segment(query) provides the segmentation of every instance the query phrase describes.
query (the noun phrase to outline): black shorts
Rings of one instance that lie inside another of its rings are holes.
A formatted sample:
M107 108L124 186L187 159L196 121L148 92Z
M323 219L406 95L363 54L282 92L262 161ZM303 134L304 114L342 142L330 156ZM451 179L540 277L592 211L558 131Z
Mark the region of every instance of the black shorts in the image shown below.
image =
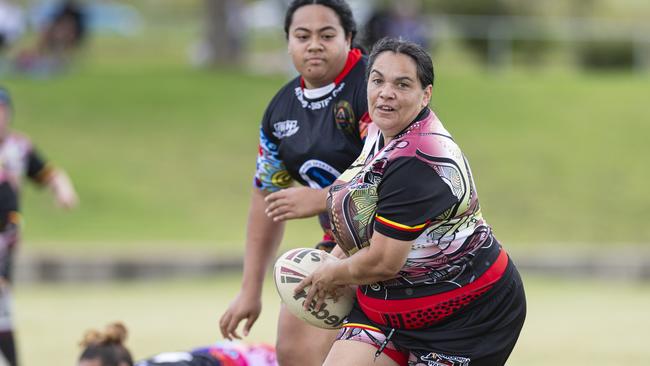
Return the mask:
M524 288L519 273L510 260L503 275L489 291L460 311L431 327L412 330L393 329L373 322L365 315L356 303L348 319L348 324L352 329L343 329L338 339L360 339L360 332L366 332L377 348L389 344L387 355L402 364L408 359L408 365L415 365L486 366L503 366L512 351L522 329L526 314L526 304ZM384 337L379 337L372 329L380 331ZM393 357L395 351L401 352L403 356ZM364 325L370 326L364 330Z

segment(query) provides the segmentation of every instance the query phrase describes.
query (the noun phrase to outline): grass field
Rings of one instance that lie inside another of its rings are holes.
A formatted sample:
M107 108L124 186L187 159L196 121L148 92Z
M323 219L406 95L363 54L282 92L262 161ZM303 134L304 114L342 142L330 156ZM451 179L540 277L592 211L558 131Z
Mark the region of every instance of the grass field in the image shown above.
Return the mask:
M240 254L257 145L259 121L268 100L287 79L287 75L261 75L246 69L196 70L187 65L188 49L201 32L196 0L159 2L131 1L146 15L144 32L132 38L95 36L68 74L43 80L10 76L1 81L13 91L16 107L15 128L29 133L45 155L71 173L83 202L78 210L62 216L41 191L27 188L24 201L26 250L85 253L160 250L193 250ZM650 75L633 73L587 74L564 68L489 73L471 63L465 55L447 51L444 46L434 57L437 73L432 106L465 151L473 168L485 216L503 243L526 250L586 244L599 250L616 245L645 246L650 240L645 182L650 178L645 159L650 150L645 140L650 133L650 112L645 103L650 89ZM314 220L304 220L290 224L285 246L310 245L316 240ZM257 34L252 46L256 49L283 42L281 34Z
M206 71L188 67L188 50L200 33L200 0L127 1L143 12L144 31L133 38L102 35L94 36L68 74L44 80L1 75L1 83L12 89L16 106L15 128L27 132L52 161L68 170L77 185L83 203L77 211L62 216L38 190L27 189L24 201L26 250L85 253L160 250L193 250L240 254L257 142L259 120L270 97L289 78L285 75L264 76L243 68ZM650 133L650 111L645 102L650 91L650 75L634 73L587 74L574 72L570 67L490 73L474 64L467 55L449 52L445 45L434 56L437 77L432 105L470 158L486 218L503 242L526 251L550 247L558 249L578 244L598 251L622 245L645 246L650 240L647 183L650 177L645 159L650 153L646 138ZM290 224L285 246L309 245L316 240L314 221L306 220ZM605 0L612 14L647 14L647 6L638 1L623 4ZM253 51L283 43L282 34L254 34ZM565 1L545 6L564 9Z
M102 328L108 321L123 320L132 332L128 342L136 357L142 358L159 352L185 350L218 340L218 318L238 289L239 276L225 276L210 279L121 284L87 285L33 285L18 287L16 294L17 319L21 354L26 365L72 365L80 350L76 346L84 331L90 328ZM528 301L528 317L519 342L508 365L545 366L552 364L612 366L645 364L650 355L645 334L650 324L647 310L650 306L650 284L573 280L524 275ZM279 302L272 283L267 282L264 294L264 310L248 341L253 342L273 342L275 338L274 330Z
M47 252L78 257L118 253L123 256L155 255L162 251L170 253L205 252L215 256L241 254L260 118L271 95L288 79L288 75L263 75L244 68L199 70L187 66L187 49L199 32L198 14L192 10L200 0L128 1L159 21L147 23L143 33L131 39L103 35L94 38L70 73L45 80L0 75L0 83L12 89L16 107L15 129L27 132L49 159L69 171L81 196L80 209L63 215L53 206L46 193L30 187L24 191L24 252ZM489 73L456 54L435 55L436 76L432 106L470 158L485 217L508 249L518 253L542 251L615 255L624 247L640 252L650 241L647 182L650 178L646 160L648 155L650 75L626 73L591 74L560 68ZM237 275L206 279L114 284L20 285L15 292L19 345L25 365L73 365L79 350L75 347L83 331L118 319L126 322L133 332L129 344L139 358L163 351L182 350L217 340L217 319L239 288ZM650 356L646 333L650 325L650 284L525 277L529 304L529 318L509 365L539 366L553 364L597 365L646 364ZM264 312L250 340L272 342L279 301L271 285L266 286ZM290 223L284 246L310 246L317 240L317 226L311 219ZM262 35L254 44L263 48L283 41L281 36Z
M240 252L256 151L258 122L268 100L287 77L252 75L239 70L201 71L170 61L152 62L151 67L127 66L105 60L94 66L83 64L68 76L47 80L11 79L5 82L14 91L16 103L15 128L28 132L50 159L70 171L83 201L80 210L61 216L41 191L30 189L25 192L26 241L32 249L89 252L98 249L87 243L103 242L118 251L129 250L135 243L152 242L150 249L175 246L181 241L186 247ZM445 63L438 66L433 106L468 156L474 171L485 216L505 244L525 246L580 243L599 244L603 247L620 243L644 244L650 241L645 183L650 174L644 161L650 150L644 140L650 131L650 112L645 105L650 77L637 74L576 74L559 72L487 74L478 69L458 70ZM294 246L314 242L315 223L308 221L290 225L287 244Z

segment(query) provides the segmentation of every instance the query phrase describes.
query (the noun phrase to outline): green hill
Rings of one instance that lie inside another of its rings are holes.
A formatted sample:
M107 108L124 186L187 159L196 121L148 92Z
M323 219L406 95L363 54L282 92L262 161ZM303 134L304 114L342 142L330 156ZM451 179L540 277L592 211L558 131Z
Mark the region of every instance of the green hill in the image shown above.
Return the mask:
M82 201L80 209L63 215L41 191L27 188L24 201L26 246L32 250L68 250L78 252L139 250L214 250L241 254L248 201L255 161L259 121L267 102L288 76L257 76L238 69L203 71L188 67L184 58L190 32L186 30L165 41L147 34L137 39L97 38L75 69L66 75L44 80L12 77L3 82L13 90L16 107L15 129L26 131L49 159L66 169L75 181ZM452 59L437 62L433 107L466 153L473 168L485 216L503 243L525 250L544 246L645 244L650 241L646 181L650 175L645 159L650 150L645 140L650 131L650 112L646 106L650 77L638 74L579 74L563 71L486 73L475 67L456 67ZM290 224L286 245L310 245L317 240L316 224L310 219Z

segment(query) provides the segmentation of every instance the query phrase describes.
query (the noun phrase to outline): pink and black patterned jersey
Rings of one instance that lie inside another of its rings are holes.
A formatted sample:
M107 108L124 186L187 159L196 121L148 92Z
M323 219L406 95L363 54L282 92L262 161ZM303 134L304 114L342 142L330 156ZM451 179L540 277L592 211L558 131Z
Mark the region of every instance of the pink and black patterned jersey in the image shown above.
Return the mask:
M52 172L51 168L35 149L30 140L26 136L16 133L10 133L0 144L0 179L9 181L18 192L21 188L24 177L28 177L35 182L41 184L46 182Z
M484 273L499 257L500 247L482 216L476 190L468 163L459 147L432 111L426 107L410 126L384 146L382 135L375 125L371 125L362 154L331 189L328 204L333 233L337 243L349 256L369 245L374 231L395 239L407 241L414 240L411 251L403 268L397 278L372 285L360 287L362 293L369 297L385 299L403 299L442 293L466 286Z

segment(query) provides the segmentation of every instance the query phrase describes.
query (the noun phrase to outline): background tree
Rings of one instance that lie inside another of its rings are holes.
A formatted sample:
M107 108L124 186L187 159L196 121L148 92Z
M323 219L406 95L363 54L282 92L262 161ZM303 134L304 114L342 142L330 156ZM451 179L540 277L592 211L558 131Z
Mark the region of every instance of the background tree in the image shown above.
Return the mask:
M241 61L243 56L245 33L245 27L242 14L243 8L243 0L204 0L204 33L203 38L199 46L194 55L194 60L197 65L204 66L233 65Z

